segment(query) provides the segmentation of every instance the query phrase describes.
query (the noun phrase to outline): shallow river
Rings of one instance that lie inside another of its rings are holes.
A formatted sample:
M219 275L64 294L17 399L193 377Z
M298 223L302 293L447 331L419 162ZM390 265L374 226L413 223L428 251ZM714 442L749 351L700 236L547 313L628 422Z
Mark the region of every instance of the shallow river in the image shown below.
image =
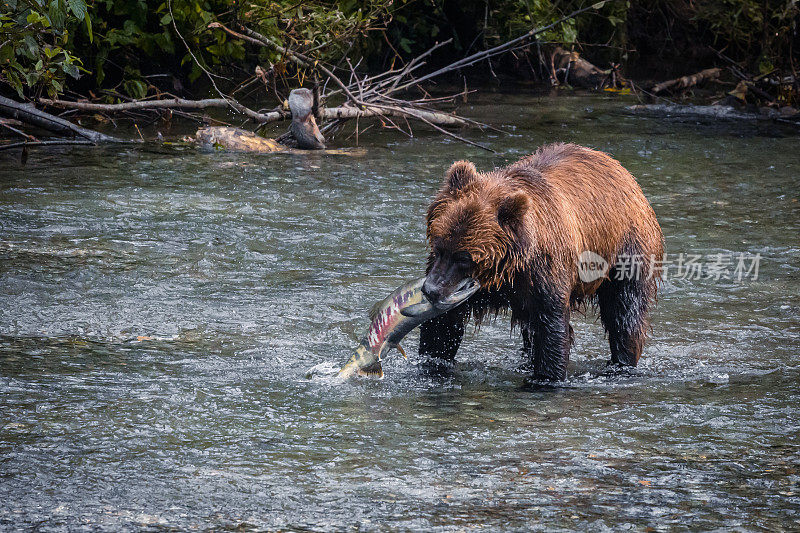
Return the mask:
M471 132L466 135L497 150L496 155L421 131L416 139L374 129L361 136L362 155L242 155L160 147L34 150L23 167L16 154L0 154L0 529L87 530L237 529L364 530L560 529L799 530L800 516L800 137L772 125L724 124L626 115L619 101L601 96L549 98L489 94L460 109L466 115L502 124L507 134ZM607 373L608 346L594 312L574 318L576 338L568 382L548 390L524 387L518 336L503 317L475 332L470 328L453 372L431 375L416 355L416 333L407 339L408 363L395 352L385 363L386 379L337 384L322 376L305 379L309 367L331 370L346 360L367 325L366 310L399 284L422 273L425 254L423 213L450 162L467 157L484 169L509 162L552 140L577 142L611 153L636 176L663 226L670 265L653 321L653 331L638 370L619 374ZM701 279L680 265L679 254L701 256Z

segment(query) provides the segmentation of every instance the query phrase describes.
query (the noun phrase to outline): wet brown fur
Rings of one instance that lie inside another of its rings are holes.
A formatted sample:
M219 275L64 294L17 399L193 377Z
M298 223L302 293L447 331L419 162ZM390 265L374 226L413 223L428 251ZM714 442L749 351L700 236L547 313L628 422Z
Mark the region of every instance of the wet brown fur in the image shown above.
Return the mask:
M604 153L573 144L551 144L511 165L482 174L468 161L455 162L446 175L445 182L427 211L427 235L431 246L452 252L468 252L476 265L474 274L484 288L473 300L470 311L478 324L489 314L511 308L512 324L524 324L530 311L518 293L528 291L532 285L547 283L546 292L573 310L592 299L609 278L583 284L578 275L577 258L585 250L594 251L614 266L620 254L641 254L645 259L641 266L641 305L645 315L656 294L660 266L650 263L650 257L661 260L664 252L663 236L654 212L634 177L615 160ZM637 360L646 334L647 322L645 317L636 327L629 342ZM429 268L434 260L431 252Z

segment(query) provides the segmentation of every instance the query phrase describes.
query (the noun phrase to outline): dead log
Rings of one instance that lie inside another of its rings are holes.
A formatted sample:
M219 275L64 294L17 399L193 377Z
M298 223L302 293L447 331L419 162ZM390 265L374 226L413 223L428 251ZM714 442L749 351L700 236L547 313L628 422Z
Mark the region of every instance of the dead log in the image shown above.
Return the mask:
M655 85L651 90L654 95L667 90L681 90L693 87L705 82L718 79L721 73L721 68L709 68L693 74L662 82Z
M157 100L141 100L112 104L104 104L80 101L55 100L42 98L38 101L44 105L92 112L115 113L137 110L186 109L231 108L230 100L218 98L195 100L176 98ZM263 124L287 119L289 114L281 110L277 110L266 113L259 113L242 106L246 111L232 106L232 108L258 123Z
M185 100L181 99L149 100L110 104L105 104L77 101L40 99L41 103L49 106L95 112L114 113L132 110L169 109L175 108L186 109L229 108L228 102L223 99ZM448 126L464 126L470 124L466 119L446 113L419 109L399 110L402 106L398 104L397 109L387 109L370 108L368 102L363 109L347 106L327 108L321 107L321 114L326 119L348 119L373 117L383 115L402 117L413 113L433 123ZM282 110L259 113L258 123L263 124L275 122L289 119L291 114Z
M194 140L202 147L234 151L262 153L277 152L288 150L288 148L274 140L261 137L253 133L239 128L227 127L205 127L197 130Z
M322 112L325 119L343 119L364 118L387 115L397 117L416 118L436 124L448 126L464 126L469 123L460 117L446 113L410 108L405 108L401 105L391 106L379 106L376 104L364 103L365 109L359 109L344 106L333 108L323 108Z
M94 146L96 143L87 140L71 139L56 139L58 140L36 141L28 141L4 144L0 144L0 151L16 148L25 148L33 146L45 146L68 145L87 145Z
M59 135L72 135L84 138L92 143L127 142L121 139L79 126L68 121L35 108L32 104L23 104L0 96L0 115L15 119L27 124L46 130Z
M732 106L724 105L687 105L665 104L654 104L644 105L640 104L626 107L627 111L637 114L644 114L669 117L683 116L690 117L700 117L717 120L772 121L790 124L794 126L800 126L800 119L794 121L789 114L776 109L762 108L757 112L750 112L742 111Z

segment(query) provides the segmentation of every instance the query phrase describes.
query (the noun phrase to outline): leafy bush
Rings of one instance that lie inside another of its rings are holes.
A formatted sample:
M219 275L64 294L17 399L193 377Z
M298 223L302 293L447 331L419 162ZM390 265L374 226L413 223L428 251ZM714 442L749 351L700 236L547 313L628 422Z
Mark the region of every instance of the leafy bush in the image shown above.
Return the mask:
M57 96L67 85L82 93L100 86L134 98L144 97L159 85L161 91L172 91L201 78L204 69L233 80L251 76L257 64L285 79L296 77L301 84L307 72L297 68L276 50L253 47L219 29L208 30L209 23L215 20L235 29L241 23L293 50L301 51L317 61L335 63L346 55L376 70L391 67L400 56L404 60L452 37L451 54L462 55L484 49L554 21L576 9L592 4L593 0L277 0L230 1L226 0L0 0L0 86L11 87L20 97ZM777 67L792 67L792 50L799 47L797 26L800 10L797 0L619 0L607 2L603 8L558 25L540 36L541 40L566 44L601 44L592 52L599 64L627 59L627 49L637 49L642 59L664 74L665 62L683 70L697 63L705 67L718 59L709 48L724 49L727 54L765 72ZM439 60L447 60L445 49L440 51Z
M0 79L12 87L21 97L26 93L38 96L45 92L54 97L63 90L66 77L78 79L83 70L82 63L70 46L70 29L76 23L85 23L87 37L92 40L92 21L87 15L87 6L84 0L4 0L4 12L0 13Z

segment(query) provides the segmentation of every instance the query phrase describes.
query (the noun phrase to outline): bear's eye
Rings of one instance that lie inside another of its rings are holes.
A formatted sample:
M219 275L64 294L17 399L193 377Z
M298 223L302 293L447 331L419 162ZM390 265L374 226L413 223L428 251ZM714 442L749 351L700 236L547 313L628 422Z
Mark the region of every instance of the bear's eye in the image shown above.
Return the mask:
M463 251L459 251L459 252L454 253L453 258L456 262L463 263L471 263L472 261L471 255L467 252Z

